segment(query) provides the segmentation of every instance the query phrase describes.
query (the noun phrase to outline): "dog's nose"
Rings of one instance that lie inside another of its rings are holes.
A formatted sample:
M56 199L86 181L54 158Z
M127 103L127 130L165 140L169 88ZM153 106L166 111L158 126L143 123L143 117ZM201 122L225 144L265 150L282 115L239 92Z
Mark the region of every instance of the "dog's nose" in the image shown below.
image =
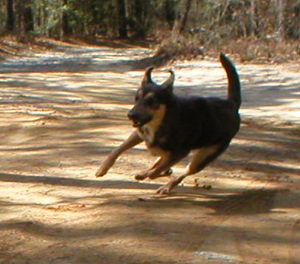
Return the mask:
M139 120L139 116L140 118L139 114L133 111L129 111L127 115L129 119L135 121Z

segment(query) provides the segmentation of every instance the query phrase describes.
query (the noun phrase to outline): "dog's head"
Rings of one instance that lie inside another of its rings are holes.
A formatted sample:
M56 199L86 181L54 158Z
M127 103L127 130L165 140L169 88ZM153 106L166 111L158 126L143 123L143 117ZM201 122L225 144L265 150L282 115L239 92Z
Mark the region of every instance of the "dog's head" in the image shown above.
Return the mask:
M133 108L128 112L128 117L133 123L133 127L141 127L150 122L156 117L162 115L162 111L164 111L165 107L168 102L172 98L174 78L175 78L173 71L168 71L170 72L170 76L163 84L159 85L154 82L151 77L151 73L153 69L153 66L146 71L140 87L137 92L135 98L135 104Z

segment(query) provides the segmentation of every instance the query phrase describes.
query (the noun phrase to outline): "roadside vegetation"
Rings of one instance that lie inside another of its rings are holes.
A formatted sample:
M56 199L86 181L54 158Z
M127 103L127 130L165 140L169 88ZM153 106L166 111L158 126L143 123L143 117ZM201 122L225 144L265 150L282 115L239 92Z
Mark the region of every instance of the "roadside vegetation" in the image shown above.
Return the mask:
M155 59L161 61L180 58L190 59L199 56L208 56L221 51L232 54L241 61L266 62L272 62L279 63L298 60L300 52L300 0L294 0L196 0L152 0L148 1L138 0L33 0L6 0L0 2L0 24L1 44L0 51L4 55L11 52L8 37L22 43L31 43L40 42L41 38L51 38L63 41L72 41L80 39L86 43L102 44L99 40L105 38L111 40L120 39L148 43L156 53Z

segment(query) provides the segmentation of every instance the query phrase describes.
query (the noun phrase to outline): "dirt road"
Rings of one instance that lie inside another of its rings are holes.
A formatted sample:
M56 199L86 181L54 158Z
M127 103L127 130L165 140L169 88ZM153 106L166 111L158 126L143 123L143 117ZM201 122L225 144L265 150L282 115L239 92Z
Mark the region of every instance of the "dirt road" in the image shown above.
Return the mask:
M98 180L93 176L102 159L133 131L125 112L131 107L134 92L141 81L143 71L131 71L132 60L146 56L151 51L139 48L116 48L82 47L74 45L42 53L23 54L20 58L2 61L0 67L0 155L1 159L0 184L0 263L7 264L161 264L215 264L223 263L264 264L300 264L300 258L300 131L300 82L299 65L237 65L243 85L242 128L225 154L202 172L188 179L169 196L155 196L155 190L168 179L142 182L135 182L132 175L150 165L153 159L142 144L123 155L107 176ZM217 61L196 61L179 62L170 66L176 71L176 93L226 96L226 81L224 72ZM162 81L167 74L164 70L154 72L156 81ZM173 169L178 174L184 167L186 160Z

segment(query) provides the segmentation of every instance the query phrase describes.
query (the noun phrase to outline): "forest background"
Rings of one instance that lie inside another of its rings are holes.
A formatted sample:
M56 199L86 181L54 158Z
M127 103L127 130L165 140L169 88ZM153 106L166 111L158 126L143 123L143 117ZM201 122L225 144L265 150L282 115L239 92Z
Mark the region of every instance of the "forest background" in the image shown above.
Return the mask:
M298 59L300 52L300 0L160 0L12 0L0 0L0 35L5 36L16 36L18 41L25 42L31 42L40 37L48 37L63 40L69 40L75 38L95 39L99 37L104 37L110 39L145 40L156 48L156 55L162 55L167 59L182 57L191 58L221 51L236 55L242 61L253 61L261 60L275 62L284 62Z

